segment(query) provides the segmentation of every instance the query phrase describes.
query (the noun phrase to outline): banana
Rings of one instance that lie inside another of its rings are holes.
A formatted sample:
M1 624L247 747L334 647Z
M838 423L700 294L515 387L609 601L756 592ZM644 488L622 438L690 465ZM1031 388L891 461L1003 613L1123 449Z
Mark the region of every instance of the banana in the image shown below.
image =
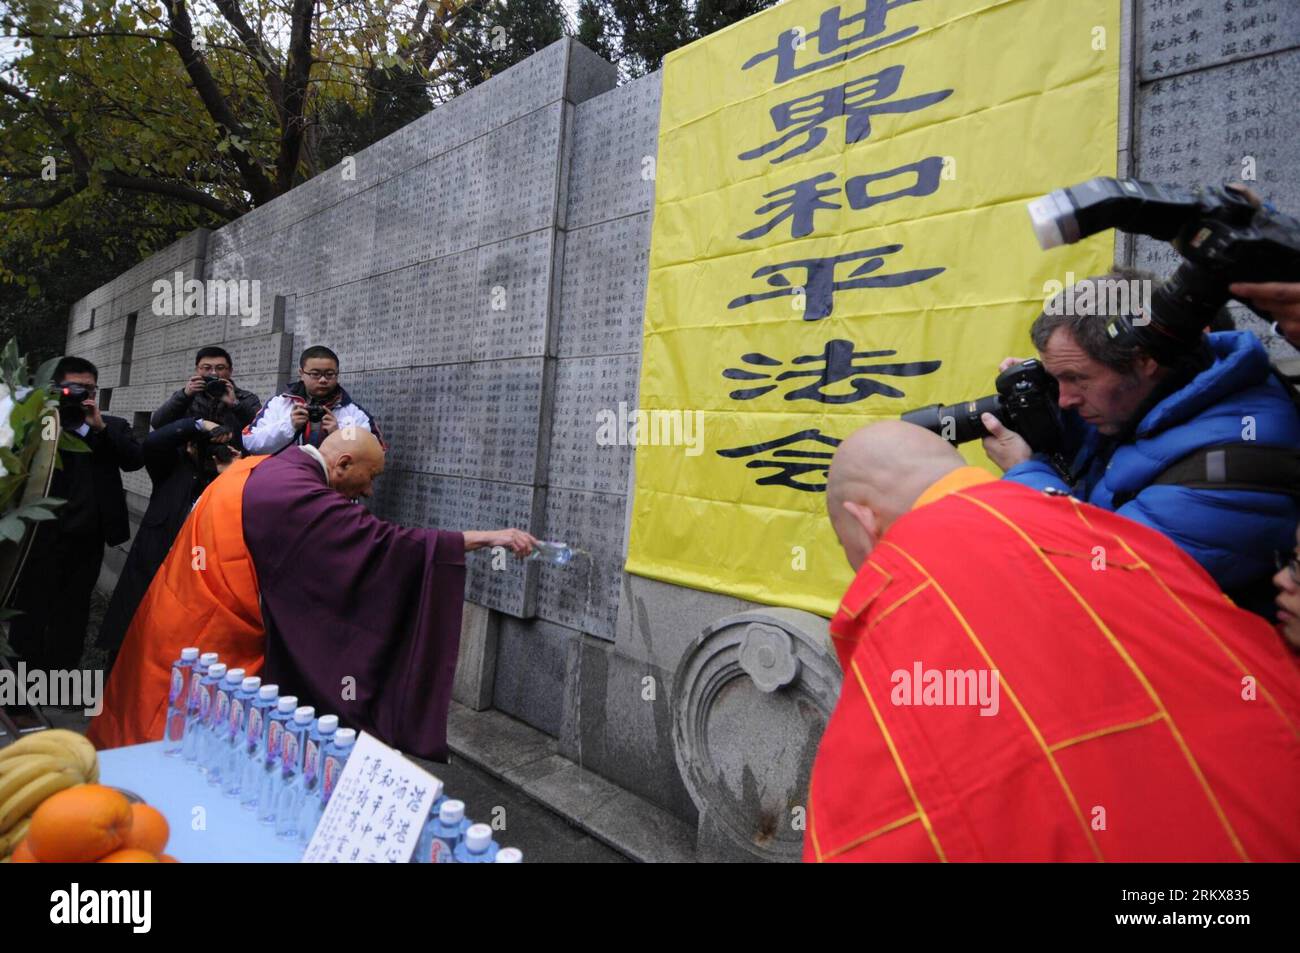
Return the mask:
M31 823L31 817L27 816L16 823L9 832L0 836L0 857L6 857L11 854L21 841L25 838Z
M71 768L64 759L49 755L39 754L12 760L10 770L0 777L0 805L6 803L9 798L40 776Z
M49 732L40 732L35 734L26 736L0 752L0 762L6 761L10 758L19 757L25 754L47 754L59 757L63 759L74 759L79 766L80 760L60 739L43 737Z
M93 745L85 736L66 729L51 729L40 733L41 736L62 744L66 749L77 757L83 776L88 778L97 765L97 752Z
M40 775L14 794L6 801L0 804L0 833L7 833L12 827L37 808L43 801L62 790L80 783L81 779L79 774L69 770L61 770Z

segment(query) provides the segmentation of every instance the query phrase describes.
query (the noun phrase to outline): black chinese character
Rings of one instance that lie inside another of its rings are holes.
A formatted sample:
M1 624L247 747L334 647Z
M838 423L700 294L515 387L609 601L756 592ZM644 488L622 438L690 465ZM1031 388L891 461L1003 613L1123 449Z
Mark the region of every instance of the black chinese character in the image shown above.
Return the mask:
M895 101L886 101L897 92L903 75L904 67L899 65L848 82L840 86L822 90L776 105L770 112L776 131L788 130L776 140L739 154L739 158L747 160L764 156L780 148L792 139L803 136L805 140L769 162L774 164L811 151L825 139L827 133L822 124L841 116L847 116L845 138L847 144L863 141L871 135L871 116L913 112L940 102L952 94L953 90L947 89Z
M854 47L861 41L877 37L886 29L886 15L894 8L908 4L916 0L861 0L862 10L844 18L839 6L822 11L818 27L801 40L801 31L794 29L782 31L774 48L755 55L744 63L742 69L748 69L770 58L776 57L775 81L779 83L837 63L842 62L907 38L919 31L915 25ZM817 40L817 51L823 58L800 66L796 65L797 54L806 47L806 40ZM846 47L854 48L836 53ZM850 27L854 31L844 35Z
M866 288L894 288L925 281L945 271L943 267L921 269L880 275L870 275L884 264L884 256L903 250L901 243L823 258L800 259L760 267L752 275L755 279L766 277L768 284L778 290L740 296L729 302L728 309L734 309L759 301L799 294L804 294L803 319L809 321L824 319L833 313L835 292ZM863 260L844 281L835 281L835 268L839 263ZM805 280L795 286L781 272L794 268L805 269Z
M921 361L902 363L856 364L855 360L894 356L897 352L893 350L865 351L855 352L852 341L836 339L827 342L821 354L797 356L791 364L824 364L820 370L788 370L774 377L777 382L802 378L815 378L812 382L786 393L784 399L790 401L805 399L831 404L845 404L859 401L875 395L899 399L906 396L904 392L883 382L871 379L872 375L908 377L934 373L941 365L941 361ZM722 372L726 379L751 381L772 379L772 375L738 368L728 368ZM778 384L773 383L732 391L729 396L736 400L750 400L776 389ZM780 366L781 362L758 352L742 355L741 361L756 366ZM827 388L848 380L851 393L828 393Z
M836 448L841 440L823 435L815 428L798 432L782 438L750 446L717 451L718 455L730 458L765 455L772 450L771 459L752 460L746 463L746 468L774 468L776 472L755 480L757 485L779 485L797 490L811 492L824 492L826 488L825 478L834 453L810 449L783 449L806 441L815 446L819 444ZM817 474L821 478L819 482L805 482L795 479L806 474Z
M943 157L934 156L885 171L858 175L846 180L843 191L852 209L859 211L902 197L923 197L933 194L939 187L943 166ZM840 193L841 189L819 187L835 178L835 172L826 172L767 193L763 196L773 200L756 209L755 213L760 215L779 210L778 214L765 223L737 236L743 239L754 239L767 234L783 221L791 220L791 234L794 239L812 234L814 216L817 211L840 209L841 205L825 201L826 197ZM871 183L890 179L906 173L914 174L917 180L911 186L886 193L870 194Z

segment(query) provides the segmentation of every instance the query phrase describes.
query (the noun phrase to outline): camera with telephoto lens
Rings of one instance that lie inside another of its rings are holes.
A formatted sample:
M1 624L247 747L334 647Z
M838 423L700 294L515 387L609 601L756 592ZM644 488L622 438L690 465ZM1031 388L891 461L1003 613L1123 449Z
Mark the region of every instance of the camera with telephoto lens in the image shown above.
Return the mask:
M1057 383L1036 358L1016 364L999 374L995 382L996 393L971 401L950 405L937 404L915 409L901 415L901 420L927 429L954 444L958 444L981 438L989 433L980 419L983 413L990 413L1006 427L1023 437L1033 450L1051 455L1061 451L1061 430Z
M1106 330L1110 338L1131 342L1164 366L1176 365L1199 349L1203 332L1230 298L1229 285L1236 282L1300 282L1300 220L1255 206L1245 194L1230 188L1205 186L1189 188L1102 177L1050 193L1029 203L1028 210L1041 248L1071 244L1110 228L1167 241L1184 259L1172 276L1151 289L1149 314L1112 316Z
M224 379L214 376L207 375L203 376L204 385L202 392L211 398L220 399L225 397L227 392L226 383Z

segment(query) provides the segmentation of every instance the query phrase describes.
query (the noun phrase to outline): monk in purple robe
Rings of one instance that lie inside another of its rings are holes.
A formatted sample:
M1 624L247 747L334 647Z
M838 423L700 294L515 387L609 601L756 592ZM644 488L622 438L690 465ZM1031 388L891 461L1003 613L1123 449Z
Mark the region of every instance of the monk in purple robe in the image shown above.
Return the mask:
M436 760L447 759L446 724L459 641L467 551L499 545L524 558L537 541L521 529L461 532L401 527L376 517L355 502L369 494L384 465L383 450L371 432L346 427L330 435L319 448L293 446L276 455L239 460L201 496L136 613L106 687L104 711L93 721L88 735L101 749L161 739L169 700L177 692L170 666L185 645L218 652L221 661L279 685L281 690L409 754Z

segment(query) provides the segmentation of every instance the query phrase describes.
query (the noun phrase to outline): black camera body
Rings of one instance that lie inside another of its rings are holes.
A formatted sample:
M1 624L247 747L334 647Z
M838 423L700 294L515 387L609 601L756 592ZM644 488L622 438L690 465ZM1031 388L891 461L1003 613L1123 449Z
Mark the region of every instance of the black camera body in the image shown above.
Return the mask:
M1028 204L1040 245L1045 249L1075 242L1110 228L1167 241L1184 259L1174 274L1151 289L1150 314L1113 316L1106 330L1112 338L1129 340L1164 366L1175 366L1199 349L1202 333L1232 296L1228 287L1235 282L1300 281L1300 220L1254 206L1245 194L1226 187L1201 186L1192 189L1101 177L1051 193Z
M71 381L56 382L52 389L58 400L60 419L63 426L76 428L85 421L84 401L91 399L95 396L95 390L77 382Z
M1057 383L1036 358L1015 365L1000 373L996 380L996 393L970 401L952 405L935 404L903 413L899 419L927 429L956 445L981 438L989 433L980 419L983 413L990 413L1006 427L1023 437L1035 452L1055 454L1061 450L1061 427Z
M214 399L221 399L225 397L227 392L226 383L224 379L215 376L205 375L203 377L204 385L202 393Z
M309 423L319 423L328 412L328 408L322 404L314 402L308 404L307 410Z

